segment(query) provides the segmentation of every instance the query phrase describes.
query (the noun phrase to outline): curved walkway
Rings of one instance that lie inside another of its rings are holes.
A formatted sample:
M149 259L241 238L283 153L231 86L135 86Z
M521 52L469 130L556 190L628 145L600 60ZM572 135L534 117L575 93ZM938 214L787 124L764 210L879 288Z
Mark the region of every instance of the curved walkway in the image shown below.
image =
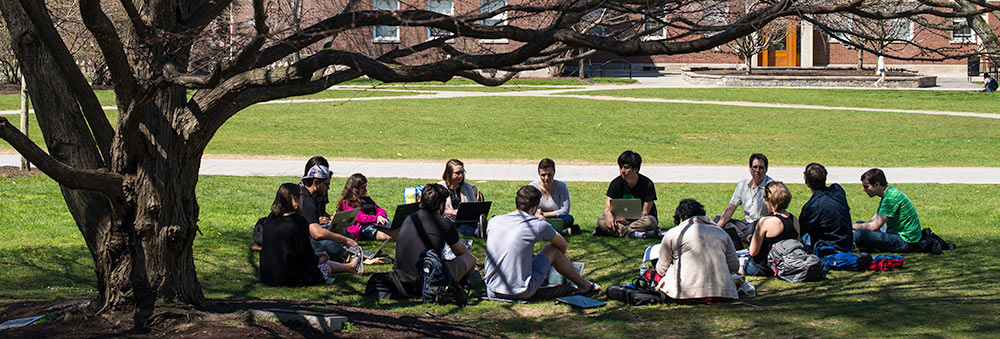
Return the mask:
M353 173L363 173L369 177L396 177L435 180L440 179L444 161L429 162L423 161L388 161L372 159L366 160L331 161L331 169L336 177L346 177ZM882 168L892 183L1000 184L1000 168L963 168L959 167L937 168ZM643 165L642 173L658 183L734 183L749 176L746 166L672 165ZM303 163L308 159L292 160L244 159L216 159L206 157L202 159L201 175L260 176L296 177L301 175ZM479 181L498 180L521 181L526 182L537 179L537 164L476 163L467 161L466 168L476 174L475 179ZM601 165L559 165L559 179L565 181L588 181L607 182L619 174L616 164ZM868 169L860 167L828 167L828 182L857 183L862 173ZM767 174L775 179L791 183L802 183L802 167L771 167ZM16 155L0 154L0 166L18 166L20 157Z

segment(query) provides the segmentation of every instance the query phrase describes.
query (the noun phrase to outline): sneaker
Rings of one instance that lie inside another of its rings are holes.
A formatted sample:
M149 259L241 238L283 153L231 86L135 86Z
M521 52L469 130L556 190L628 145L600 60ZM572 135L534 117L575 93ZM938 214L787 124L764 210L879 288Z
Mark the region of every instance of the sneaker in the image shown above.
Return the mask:
M655 230L650 230L643 233L642 238L645 239L660 239L661 237L661 233L659 229L653 229Z

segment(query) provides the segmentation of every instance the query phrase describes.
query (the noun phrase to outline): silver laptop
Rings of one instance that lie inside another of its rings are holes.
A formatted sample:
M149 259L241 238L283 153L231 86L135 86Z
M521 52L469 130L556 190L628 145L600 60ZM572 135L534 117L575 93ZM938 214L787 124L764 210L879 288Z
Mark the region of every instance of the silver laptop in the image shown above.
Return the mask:
M641 199L612 199L610 202L612 214L616 217L620 217L625 219L632 220L638 219L642 217L642 203Z
M350 210L338 212L333 216L331 217L331 221L328 227L329 230L339 233L343 233L347 227L353 225L355 221L357 214L360 208L355 208Z

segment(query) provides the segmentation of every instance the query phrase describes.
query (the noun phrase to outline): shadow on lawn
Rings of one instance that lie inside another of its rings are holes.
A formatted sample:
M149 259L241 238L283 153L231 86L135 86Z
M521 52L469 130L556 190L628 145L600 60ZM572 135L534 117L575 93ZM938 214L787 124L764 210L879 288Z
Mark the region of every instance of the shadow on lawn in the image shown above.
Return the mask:
M20 247L13 250L9 249L0 250L0 266L5 267L4 279L0 280L0 298L20 300L25 299L45 299L67 297L63 294L43 292L47 290L56 291L61 288L93 290L96 286L92 257L85 246L72 246ZM38 295L34 295L33 290L39 290Z

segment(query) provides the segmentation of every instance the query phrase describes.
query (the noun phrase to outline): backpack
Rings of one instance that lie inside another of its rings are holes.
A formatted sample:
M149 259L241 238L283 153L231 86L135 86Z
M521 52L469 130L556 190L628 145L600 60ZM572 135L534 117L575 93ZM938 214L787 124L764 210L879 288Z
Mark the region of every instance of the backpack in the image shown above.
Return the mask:
M904 263L904 257L902 256L889 254L877 255L867 268L870 270L882 271L886 271L893 270L898 268L902 268Z
M827 266L829 270L863 271L867 269L872 261L872 257L866 253L861 253L860 255L849 252L838 252L822 257L821 261L823 265Z
M932 232L930 228L924 228L922 231L921 239L917 244L917 250L920 252L936 254L940 254L945 250L950 250L955 248L954 243L950 243L945 241L937 235Z
M453 278L447 267L435 251L431 250L426 250L421 253L421 261L423 264L423 268L421 296L424 303L453 304L464 306L467 302L468 296L464 290Z
M640 306L664 302L668 298L664 293L650 289L641 289L626 285L615 285L610 287L609 287L606 293L609 299L615 300L634 306Z
M379 299L400 299L411 298L405 285L399 280L394 271L386 272L376 273L371 276L367 282L365 291L363 295L366 297L373 297Z
M795 282L814 281L821 280L825 277L827 269L816 255L809 254L805 252L803 243L796 239L788 239L777 242L773 245L768 255L768 261L771 267L774 271L774 275L789 282Z
M640 267L639 276L634 282L634 286L641 288L653 290L662 278L656 270L656 265L658 261L659 251L661 244L653 244L655 245L648 246L644 254L643 260Z
M263 244L263 226L269 217L264 217L259 219L255 224L252 229L252 241L251 246L255 245L259 248L262 248Z

